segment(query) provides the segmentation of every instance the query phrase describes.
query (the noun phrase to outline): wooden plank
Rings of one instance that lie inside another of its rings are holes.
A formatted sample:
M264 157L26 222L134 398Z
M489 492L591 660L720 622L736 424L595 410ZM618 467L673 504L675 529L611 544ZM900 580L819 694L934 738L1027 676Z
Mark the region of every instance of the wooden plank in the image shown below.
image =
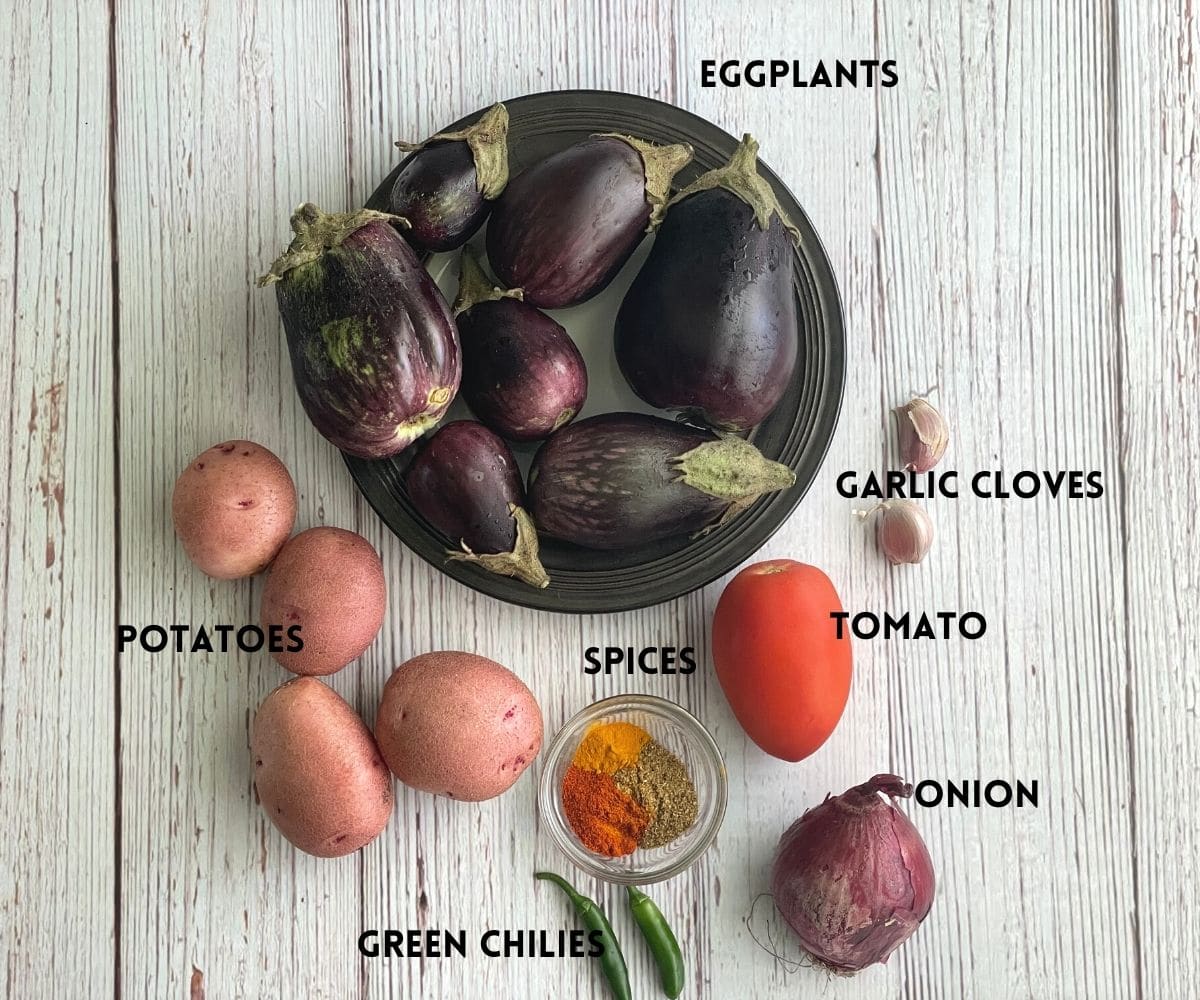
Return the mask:
M1200 765L1200 605L1195 554L1200 544L1200 523L1197 519L1197 454L1200 449L1200 424L1195 403L1200 382L1200 194L1200 70L1200 21L1191 5L1116 5L1114 132L1116 163L1114 202L1120 243L1115 305L1120 335L1118 405L1102 411L1107 433L1117 442L1120 469L1118 521L1122 530L1126 615L1117 624L1126 632L1126 657L1114 678L1126 700L1132 735L1128 787L1118 787L1132 830L1137 902L1129 917L1142 950L1134 970L1140 996L1196 995L1200 990L1196 932L1200 925L1200 840L1195 825L1200 793L1191 777Z
M672 5L651 0L621 10L589 5L520 4L489 20L487 33L480 35L475 4L403 9L358 2L350 7L352 178L355 201L362 201L396 162L393 138L426 136L460 116L500 99L553 88L594 87L636 91L670 100L673 94ZM541 867L566 872L605 903L625 943L633 975L643 982L656 981L644 949L639 947L621 894L572 873L536 822L536 765L515 789L493 802L470 806L399 787L396 826L366 850L363 927L465 927L475 940L487 928L549 928L573 926L569 910L558 896L535 886L531 873ZM702 641L703 628L685 617L700 598L626 615L579 618L525 611L479 596L419 562L395 539L367 511L366 529L384 550L389 573L406 597L404 625L387 655L373 649L363 664L372 675L367 687L377 693L393 666L409 656L431 649L464 647L508 664L531 686L544 708L547 739L574 713L603 694L637 689L638 683L593 679L581 673L583 649L590 644ZM547 959L498 961L484 957L473 944L467 956L449 961L365 960L364 981L368 997L434 996L566 992L580 996L599 995L604 988L590 963ZM690 921L695 899L690 875L660 889L656 896L694 943L688 950L707 951L707 927ZM678 684L665 693L687 700L687 685ZM652 52L644 46L648 33L662 46Z
M286 242L288 213L303 199L335 209L347 204L341 12L332 5L218 5L182 0L169 4L121 3L116 24L120 146L117 200L121 259L122 617L134 623L255 623L261 582L218 583L207 579L188 562L172 533L169 503L175 475L198 451L229 437L249 437L275 450L293 473L299 493L298 529L321 523L354 526L353 488L335 451L312 430L295 396L273 296L251 285ZM138 655L122 660L122 992L131 996L186 996L195 976L211 996L343 997L359 972L348 929L358 926L362 857L322 862L295 851L276 831L254 801L248 745L248 723L262 698L288 675L265 655ZM356 701L354 673L334 678L333 686Z
M889 360L881 369L881 400L894 402L912 388L935 384L955 431L948 464L963 469L1103 469L1111 484L1119 466L1116 442L1094 416L1119 392L1112 294L1114 267L1108 105L1103 87L1111 28L1093 4L880 8L879 50L902 53L909 84L880 94L881 289ZM939 540L925 572L894 572L884 599L897 608L979 608L991 623L984 640L918 648L893 645L874 664L889 675L890 754L906 772L930 777L1037 778L1045 796L1039 810L921 812L919 818L940 871L942 892L922 943L898 955L908 996L987 996L998 982L1009 996L1129 996L1134 984L1129 913L1134 904L1125 813L1127 715L1121 692L1110 683L1123 664L1123 594L1111 567L1118 545L1115 490L1099 501L934 501Z
M823 795L886 768L914 777L1036 777L1053 799L1037 813L916 812L938 868L942 889L929 923L888 967L854 982L864 995L987 996L989 984L1004 982L1006 995L1125 995L1132 987L1131 872L1111 859L1127 854L1128 828L1119 809L1126 721L1122 698L1103 679L1122 662L1121 593L1106 570L1115 539L1114 500L1057 507L1047 503L932 501L939 542L923 567L887 571L865 537L843 536L836 527L854 502L828 503L838 470L883 468L889 407L933 384L955 432L947 466L962 468L1115 467L1115 442L1089 418L1101 399L1115 391L1116 342L1109 299L1113 267L1106 143L1107 106L1092 84L1102 72L1107 27L1088 8L953 10L941 5L879 9L874 23L837 45L817 31L820 45L798 46L800 58L864 52L897 59L902 85L879 92L788 95L787 116L813 115L794 132L785 173L819 222L843 280L852 365L841 429L825 472L788 531L837 580L848 607L873 610L980 609L992 624L986 641L943 644L857 643L856 687L846 718L825 752L793 769L789 796L782 768L770 775L748 829L775 828ZM703 55L771 52L781 24L717 12L689 19L688 67ZM741 958L721 967L725 985L748 984L764 996L784 983L768 958L741 948ZM785 103L774 94L742 112L766 136L790 135L769 111ZM748 899L766 887L767 844L735 885ZM742 94L716 91L704 113L717 120ZM1075 788L1101 795L1103 806L1078 810ZM1046 656L1051 635L1062 634L1060 658ZM1099 897L1079 894L1080 883L1106 887ZM865 161L875 176L862 184L855 169ZM812 178L825 178L828 188L808 193ZM867 115L855 114L860 98L874 103ZM841 170L829 169L829 155L842 155ZM1101 664L1084 672L1067 664Z
M880 326L875 148L875 94L870 90L828 92L700 86L700 60L736 58L868 58L876 49L871 10L844 7L835 18L817 4L787 9L762 3L737 6L691 3L680 15L680 103L737 136L748 130L761 141L760 157L785 181L812 220L831 259L840 286L850 359L839 429L823 469L803 503L754 560L785 556L822 567L848 606L875 607L883 571L851 514L852 504L838 498L833 487L836 470L875 467L883 443L879 378L889 357ZM730 804L722 831L702 870L703 885L686 886L673 901L675 918L703 908L704 943L691 951L703 976L702 996L781 996L826 989L827 976L772 959L754 937L792 961L800 955L763 894L769 890L771 864L778 839L791 822L823 799L886 768L887 678L873 667L869 648L857 649L854 687L844 718L824 749L799 765L767 757L741 732L713 676L707 633L724 581L718 581L689 602L690 633L703 642L704 685L694 705L725 753L730 777ZM894 965L836 985L838 993L850 997L896 996L899 979Z
M0 440L6 442L0 474L0 690L0 811L6 830L0 857L0 975L6 996L34 996L49 982L63 995L109 995L114 979L115 676L110 643L114 612L113 479L112 280L109 205L110 112L107 86L108 15L105 3L89 2L72 5L41 3L8 7L0 40L1 64L0 219Z

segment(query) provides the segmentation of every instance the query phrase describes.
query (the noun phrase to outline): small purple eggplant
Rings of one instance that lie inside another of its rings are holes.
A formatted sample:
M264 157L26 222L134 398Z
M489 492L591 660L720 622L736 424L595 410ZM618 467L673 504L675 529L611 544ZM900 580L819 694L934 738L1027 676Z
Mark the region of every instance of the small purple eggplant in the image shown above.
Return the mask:
M461 550L448 550L449 559L473 562L491 572L518 579L539 589L548 586L549 578L540 561L537 531L524 507L525 496L518 467L507 444L481 424L469 420L451 422L438 430L424 445L407 468L404 478L408 494L416 510L440 531L461 545Z
M395 142L396 146L410 154L401 166L390 195L390 211L407 219L412 227L404 232L410 243L419 250L441 252L459 248L479 229L508 180L507 130L508 114L503 104L495 104L473 125L461 131L440 133L421 143Z
M793 283L793 242L799 235L783 213L768 182L755 169L758 144L747 134L727 165L704 174L672 199L649 256L623 299L615 323L615 349L619 367L636 394L654 407L679 410L721 430L744 431L761 422L777 406L792 378L799 347Z
M439 421L457 393L461 372L459 340L452 315L435 282L394 227L397 217L365 209L352 214L327 214L306 202L290 218L295 238L258 284L276 283L277 301L287 337L293 377L306 414L320 433L343 451L369 460L395 455Z
M767 459L752 445L737 436L725 436L651 416L632 413L609 413L581 420L555 433L538 451L529 475L529 500L535 523L544 534L594 549L630 548L677 535L701 531L730 519L766 493L791 487L796 476L788 466Z
M587 394L587 373L583 357L563 327L536 308L521 301L521 289L505 291L491 286L470 246L461 254L459 291L453 307L463 349L462 396L478 419L505 438L518 441L542 440L573 419L579 413Z
M486 235L488 257L495 274L509 287L522 287L526 303L543 308L565 307L587 300L607 286L644 237L660 220L674 175L692 159L692 148L687 144L657 146L628 136L596 135L551 155L518 173L494 207Z

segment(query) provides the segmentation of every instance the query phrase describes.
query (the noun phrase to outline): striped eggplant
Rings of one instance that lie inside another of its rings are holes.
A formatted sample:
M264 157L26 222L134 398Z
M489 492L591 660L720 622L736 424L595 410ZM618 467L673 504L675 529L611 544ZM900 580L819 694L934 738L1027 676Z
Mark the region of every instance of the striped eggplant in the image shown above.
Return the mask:
M689 144L658 146L629 136L595 135L536 162L513 178L493 209L486 234L487 256L496 275L510 288L522 287L526 303L543 308L565 307L587 300L607 286L647 233L659 223L673 177L693 156Z
M581 420L555 433L539 450L530 471L528 487L531 512L540 531L550 536L594 549L630 548L681 534L698 532L731 518L766 493L791 487L796 476L788 466L767 459L752 445L737 436L726 436L640 413L609 413Z
M420 143L395 142L398 148L410 154L402 164L390 194L390 210L408 220L411 227L404 230L405 237L418 251L443 252L459 248L479 229L508 180L507 132L509 119L504 104L496 104L482 115L476 123L462 130L440 133Z
M436 284L392 223L404 223L393 216L365 209L351 214L325 214L313 204L303 204L291 218L294 240L260 280L260 285L275 283L279 308L287 337L294 381L307 416L321 433L342 451L372 460L395 455L440 420L457 392L461 374L459 341L451 313Z
M470 246L461 254L459 291L453 307L463 350L462 396L478 420L510 441L542 440L574 418L583 406L587 391L587 373L583 357L564 328L540 310L521 300L522 291L497 289L487 279Z
M625 296L615 322L615 350L619 367L636 394L654 407L679 410L699 421L723 430L744 431L761 422L777 406L792 378L799 347L793 283L793 241L799 234L785 216L768 182L756 172L757 143L747 134L727 165L704 174L672 199L649 256Z
M445 424L423 445L405 472L405 488L416 510L436 528L462 547L446 553L451 560L469 561L493 573L516 578L539 589L547 586L550 580L540 561L537 533L525 507L525 493L515 459L505 443L480 423L466 420Z

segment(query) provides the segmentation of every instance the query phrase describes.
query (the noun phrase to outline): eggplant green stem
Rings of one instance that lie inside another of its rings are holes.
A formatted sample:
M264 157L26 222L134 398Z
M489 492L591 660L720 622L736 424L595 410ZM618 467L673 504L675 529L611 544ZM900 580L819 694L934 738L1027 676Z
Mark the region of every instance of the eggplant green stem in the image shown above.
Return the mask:
M787 465L768 459L750 443L735 435L722 435L715 440L705 442L674 459L673 466L679 474L677 480L716 498L729 501L733 514L747 507L764 494L791 487L796 482L796 474Z
M314 204L306 202L300 205L291 216L290 223L294 236L289 246L273 263L267 273L261 276L257 282L260 287L279 281L288 271L319 259L326 251L341 244L352 233L373 221L385 221L411 229L411 223L402 216L366 209L350 213L325 213Z
M513 550L509 553L475 554L464 542L460 542L463 551L448 550L447 555L450 561L474 562L490 572L513 578L539 589L545 589L551 581L539 558L539 544L536 529L530 516L522 507L509 503L509 512L516 522L517 535Z
M523 290L519 288L504 290L492 284L485 274L477 251L468 245L463 248L460 258L460 268L458 292L453 305L453 313L456 317L462 313L483 302L508 298L523 301Z
M765 231L769 228L772 213L777 214L797 247L800 243L800 233L782 208L769 182L757 173L757 157L759 145L750 133L745 133L741 142L725 165L706 172L674 196L667 208L696 193L718 187L728 190L752 208L760 228Z
M502 103L497 103L489 109L472 125L458 131L439 133L419 143L411 143L401 140L395 141L395 146L405 152L414 152L433 142L463 141L467 143L472 153L476 171L476 187L486 200L493 200L498 197L506 185L509 177L507 139L509 120L508 111Z
M628 135L617 133L603 133L596 136L619 139L633 148L642 160L645 177L645 198L652 208L646 232L653 232L662 221L667 207L672 180L677 173L692 160L694 153L693 147L687 143L657 145Z

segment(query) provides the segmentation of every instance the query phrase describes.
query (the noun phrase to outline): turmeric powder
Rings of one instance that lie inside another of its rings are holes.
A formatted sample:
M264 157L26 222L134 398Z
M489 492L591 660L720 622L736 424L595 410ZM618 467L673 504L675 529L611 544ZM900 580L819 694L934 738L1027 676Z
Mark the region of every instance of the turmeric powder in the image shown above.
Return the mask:
M606 774L612 774L635 763L644 746L650 741L650 736L644 729L631 723L615 721L596 724L588 729L575 754L573 762L577 767Z

